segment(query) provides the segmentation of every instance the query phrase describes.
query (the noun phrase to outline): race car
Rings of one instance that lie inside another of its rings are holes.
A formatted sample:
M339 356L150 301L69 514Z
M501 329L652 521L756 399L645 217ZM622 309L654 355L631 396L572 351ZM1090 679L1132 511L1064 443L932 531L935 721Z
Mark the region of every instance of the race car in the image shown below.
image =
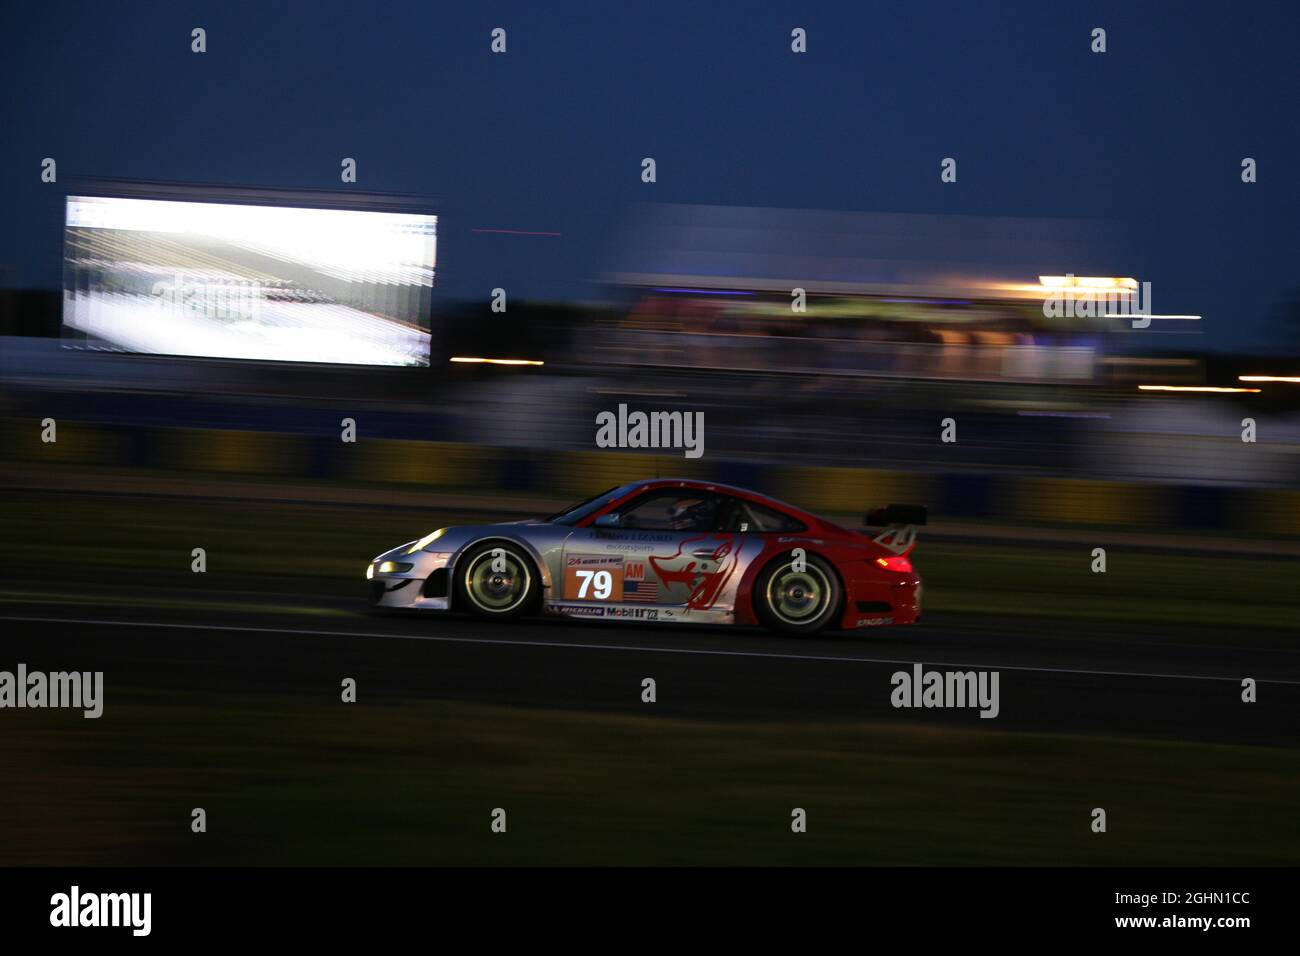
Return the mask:
M808 635L829 628L846 629L917 622L923 585L909 558L918 526L927 520L924 506L893 505L867 513L865 524L884 528L877 533L848 529L762 494L731 486L691 479L655 478L614 487L548 518L443 528L375 557L366 568L371 604L378 608L468 612L480 618L510 619L537 612L583 619L758 625L789 634Z

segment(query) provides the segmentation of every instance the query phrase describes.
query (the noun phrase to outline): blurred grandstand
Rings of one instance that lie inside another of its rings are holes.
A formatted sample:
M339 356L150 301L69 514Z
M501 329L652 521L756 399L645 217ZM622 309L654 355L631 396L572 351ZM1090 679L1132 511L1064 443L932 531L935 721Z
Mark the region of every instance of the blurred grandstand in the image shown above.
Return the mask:
M341 417L357 418L363 439L495 450L493 460L520 463L464 479L519 488L545 482L547 456L592 452L596 412L618 406L704 411L710 473L753 478L755 468L794 466L884 471L981 491L957 494L969 513L997 514L1006 495L987 491L986 483L1018 476L1289 490L1300 483L1300 428L1293 385L1210 395L1138 392L1139 383L1236 385L1237 374L1284 370L1277 360L1215 359L1135 331L1123 319L1047 316L1042 276L1123 274L1124 241L1102 225L1056 221L861 214L660 205L634 210L591 302L559 306L513 302L504 314L483 304L432 303L428 310L432 369L402 369L74 352L47 337L7 338L0 362L7 417L54 416L130 432L163 426L289 435L335 443ZM257 283L257 303L236 290L226 310L203 310L209 322L250 308L290 323L296 309L362 308L375 317L426 309L427 299L402 298L415 284L332 282L328 276L246 249L219 262L191 246L183 263L192 295ZM116 265L95 281L103 296L141 296L179 262L153 272L133 263L176 250L164 237L137 237L148 249L101 248L105 237L72 236L73 284L105 257ZM331 476L333 451L302 455L301 473ZM1250 415L1260 421L1258 441L1242 455L1241 420ZM956 443L939 441L940 422L949 416L958 422ZM528 359L537 366L451 362L455 359ZM153 462L144 438L127 441L138 462ZM672 462L631 462L628 471L668 468ZM795 288L806 291L806 312L790 308Z

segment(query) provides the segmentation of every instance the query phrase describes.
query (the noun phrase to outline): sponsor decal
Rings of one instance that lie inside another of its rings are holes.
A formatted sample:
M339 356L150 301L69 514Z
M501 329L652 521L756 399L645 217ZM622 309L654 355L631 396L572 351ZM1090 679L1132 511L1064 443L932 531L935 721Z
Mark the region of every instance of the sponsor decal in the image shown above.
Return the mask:
M727 581L737 566L737 536L729 534L701 535L682 540L672 556L649 556L649 563L664 586L670 589L674 584L684 585L691 590L687 605L691 609L707 609L713 606ZM693 553L711 547L711 553L704 559L683 559L687 552Z
M604 617L608 608L600 605L552 605L552 609L559 613L570 616L581 617Z
M612 531L601 529L594 529L594 537L599 540L658 542L668 542L673 540L673 534L658 532L624 530Z
M607 617L613 617L628 618L648 620L658 620L659 613L658 609L652 608L630 607L612 607L607 609Z
M864 627L888 625L894 624L894 617L881 617L879 618L858 619L855 624L855 627Z
M672 616L657 608L635 607L621 607L585 604L554 604L549 607L554 612L573 617L636 619L651 621L667 619Z

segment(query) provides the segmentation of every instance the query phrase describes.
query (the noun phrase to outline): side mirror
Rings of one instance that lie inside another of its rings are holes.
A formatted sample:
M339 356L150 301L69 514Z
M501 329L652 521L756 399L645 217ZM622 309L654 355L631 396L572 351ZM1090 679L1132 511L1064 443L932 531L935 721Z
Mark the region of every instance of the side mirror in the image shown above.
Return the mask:
M600 516L594 521L594 526L599 527L619 527L619 515L615 512L610 512Z

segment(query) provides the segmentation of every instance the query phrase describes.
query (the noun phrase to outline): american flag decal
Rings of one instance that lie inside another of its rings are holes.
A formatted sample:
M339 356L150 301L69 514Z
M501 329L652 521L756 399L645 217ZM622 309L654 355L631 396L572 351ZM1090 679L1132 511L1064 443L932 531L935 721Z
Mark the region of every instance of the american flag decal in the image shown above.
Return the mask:
M625 581L623 587L623 601L628 602L653 603L657 598L657 585L652 581Z

